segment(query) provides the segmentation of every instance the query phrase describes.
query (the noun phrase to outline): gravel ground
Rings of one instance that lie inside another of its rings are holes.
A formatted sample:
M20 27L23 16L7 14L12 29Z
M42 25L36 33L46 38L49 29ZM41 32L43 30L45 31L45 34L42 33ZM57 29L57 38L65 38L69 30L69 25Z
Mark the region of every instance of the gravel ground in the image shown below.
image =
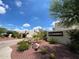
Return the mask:
M73 54L68 50L67 49L66 47L60 44L53 44L51 45L46 42L43 42L39 45L42 47L47 47L49 49L49 53L51 50L52 49L56 50L56 59L79 59L79 57L77 57L77 56ZM30 49L25 51L21 53L22 52L17 52L16 49L17 45L13 45L15 46L12 46L13 52L12 50L11 58L14 59L49 59L48 56L49 55L42 55L37 52L35 52L31 47Z

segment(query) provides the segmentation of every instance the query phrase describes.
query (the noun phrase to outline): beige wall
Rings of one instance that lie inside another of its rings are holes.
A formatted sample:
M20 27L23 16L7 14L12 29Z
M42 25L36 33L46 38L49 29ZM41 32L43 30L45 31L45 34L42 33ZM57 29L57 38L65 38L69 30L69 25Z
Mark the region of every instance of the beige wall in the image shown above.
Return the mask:
M63 36L53 36L51 37L56 38L54 39L60 43L65 44L71 43L70 42L69 37L67 33L65 32L72 29L79 29L79 26L78 25L74 25L68 28L64 26L59 22L58 22L54 24L56 25L55 26L54 31L63 31ZM48 37L49 39L49 36Z
M50 37L52 37L59 43L65 44L69 44L70 42L68 34L67 35L66 31L63 31L63 36L52 36L48 36L48 40Z
M72 25L72 26L67 28L66 26L62 26L64 25L59 22L57 22L56 24L55 22L55 26L54 30L56 31L60 30L58 31L63 30L61 31L66 30L77 29L79 29L79 26L77 25Z

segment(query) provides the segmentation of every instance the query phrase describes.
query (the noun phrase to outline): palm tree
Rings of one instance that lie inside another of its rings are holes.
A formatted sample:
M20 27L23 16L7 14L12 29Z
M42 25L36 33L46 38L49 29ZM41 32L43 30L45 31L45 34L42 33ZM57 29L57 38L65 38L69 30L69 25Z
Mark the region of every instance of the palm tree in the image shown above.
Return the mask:
M78 25L79 23L79 2L78 4L79 0L55 0L53 1L52 2L52 3L50 7L50 12L51 16L53 16L57 17L61 19L60 22L64 25L68 27L74 25L74 24Z

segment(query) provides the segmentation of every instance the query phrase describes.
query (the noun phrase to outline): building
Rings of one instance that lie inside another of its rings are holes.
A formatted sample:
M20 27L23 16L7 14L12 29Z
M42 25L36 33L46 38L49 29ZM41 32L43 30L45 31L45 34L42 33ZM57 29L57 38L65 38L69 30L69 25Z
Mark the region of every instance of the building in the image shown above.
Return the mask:
M46 34L49 34L47 35L49 40L50 37L53 37L54 39L55 40L59 43L65 44L69 44L71 42L69 38L70 38L68 35L67 31L70 30L75 29L79 29L79 27L75 25L71 27L68 28L64 26L59 22L58 22L54 24L56 25L55 26L53 30L54 31L50 31Z

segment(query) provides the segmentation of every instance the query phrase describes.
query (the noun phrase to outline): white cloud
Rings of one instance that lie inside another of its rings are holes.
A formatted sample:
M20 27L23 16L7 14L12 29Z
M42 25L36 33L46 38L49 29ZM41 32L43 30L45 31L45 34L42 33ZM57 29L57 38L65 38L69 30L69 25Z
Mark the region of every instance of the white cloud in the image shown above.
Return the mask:
M44 27L44 28L40 26L36 26L38 27L35 27L31 30L33 31L37 31L38 33L40 28L41 29L47 31L53 31L53 27Z
M1 6L0 7L0 14L5 14L6 12L6 8L5 8Z
M18 28L16 28L12 30L16 31L22 31L22 30Z
M15 2L17 7L21 7L22 6L22 2L20 0L16 0L16 2Z
M10 7L7 5L5 5L5 8L8 9Z
M4 7L4 4L2 0L0 0L0 5L3 5Z
M4 1L0 0L0 5L8 9L10 7L6 4L2 2Z
M30 27L31 25L27 23L23 24L23 27Z
M40 26L37 26L35 27L31 30L39 32L39 29L44 29Z
M53 29L53 27L45 27L44 30L48 31L52 31Z
M25 33L25 31L30 31L27 29L22 29L16 28L12 30L15 31L16 31L20 33Z
M48 31L52 31L54 29L52 27L48 27L47 29Z
M16 27L14 24L7 24L7 26Z
M53 21L51 25L54 26L55 26L56 23L60 22L58 19L57 21Z
M9 6L5 4L4 4L2 0L0 0L0 14L4 14L8 11L5 10L9 8Z
M35 27L31 30L39 31L39 29L45 30L48 31L52 31L53 29L53 27L44 27L44 28L40 26L36 26L38 27Z
M34 27L33 30L43 29L42 28L41 26L36 26L38 27Z

